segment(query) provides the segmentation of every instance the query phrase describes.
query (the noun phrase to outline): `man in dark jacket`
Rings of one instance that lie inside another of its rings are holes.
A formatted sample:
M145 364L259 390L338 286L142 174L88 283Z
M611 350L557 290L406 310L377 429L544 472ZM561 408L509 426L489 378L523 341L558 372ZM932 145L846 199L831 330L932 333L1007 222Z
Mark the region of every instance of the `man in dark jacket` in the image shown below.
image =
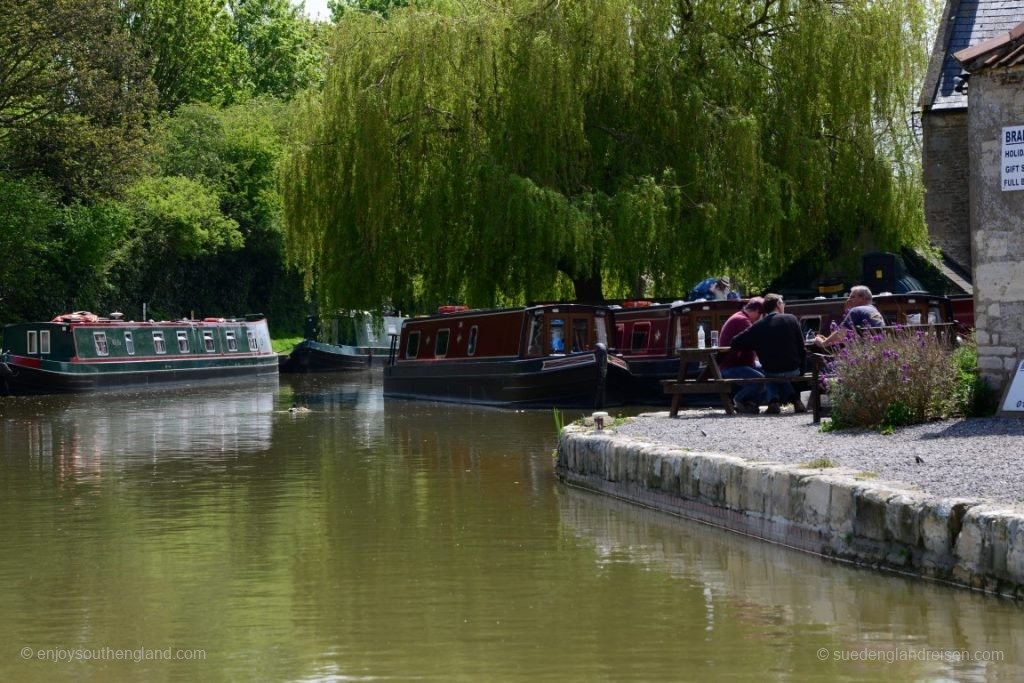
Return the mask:
M796 316L784 313L784 303L781 296L773 293L765 296L763 306L764 316L750 327L730 340L731 349L755 351L761 363L765 377L795 377L802 374L806 357L806 350L800 324ZM793 402L795 412L805 412L806 408L789 382L767 384L768 407L766 413L777 414L781 412L781 402Z

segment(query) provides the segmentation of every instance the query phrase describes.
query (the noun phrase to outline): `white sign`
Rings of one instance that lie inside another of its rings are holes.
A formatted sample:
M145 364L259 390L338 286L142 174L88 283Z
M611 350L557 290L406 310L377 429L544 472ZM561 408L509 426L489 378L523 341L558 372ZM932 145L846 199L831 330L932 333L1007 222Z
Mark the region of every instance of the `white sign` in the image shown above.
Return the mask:
M1001 187L1003 191L1024 190L1024 126L1014 126L1002 128L1001 180Z
M1017 370L1011 380L1003 401L1000 414L1007 413L1016 413L1020 414L1024 413L1024 361L1020 361L1017 366Z

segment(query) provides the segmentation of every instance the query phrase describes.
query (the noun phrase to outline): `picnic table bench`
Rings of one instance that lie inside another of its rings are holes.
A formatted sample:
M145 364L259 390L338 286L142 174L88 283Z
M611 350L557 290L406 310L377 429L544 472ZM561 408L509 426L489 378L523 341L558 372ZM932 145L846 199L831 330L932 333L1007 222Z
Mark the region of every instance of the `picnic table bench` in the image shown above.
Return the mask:
M810 406L814 423L819 423L821 416L820 394L821 390L820 376L823 356L819 353L809 352L812 370L793 377L772 377L727 379L722 377L718 361L720 354L729 351L729 347L709 347L705 348L684 348L679 351L680 364L677 378L673 380L662 380L663 392L672 395L670 417L677 417L682 395L705 394L718 394L721 402L728 415L735 415L736 411L732 399L732 391L735 385L809 382L811 387ZM697 376L693 378L687 377L687 367L695 362L701 364L702 368Z

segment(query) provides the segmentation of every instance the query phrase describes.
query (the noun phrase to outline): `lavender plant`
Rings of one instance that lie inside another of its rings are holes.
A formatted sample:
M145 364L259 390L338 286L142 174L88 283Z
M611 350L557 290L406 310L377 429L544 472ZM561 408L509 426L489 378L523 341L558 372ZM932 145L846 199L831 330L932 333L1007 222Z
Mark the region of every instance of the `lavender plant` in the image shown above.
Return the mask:
M828 364L827 388L832 406L833 427L891 427L922 422L951 415L957 411L957 370L952 360L952 348L932 333L908 328L895 328L880 332L859 334L849 333L845 344Z

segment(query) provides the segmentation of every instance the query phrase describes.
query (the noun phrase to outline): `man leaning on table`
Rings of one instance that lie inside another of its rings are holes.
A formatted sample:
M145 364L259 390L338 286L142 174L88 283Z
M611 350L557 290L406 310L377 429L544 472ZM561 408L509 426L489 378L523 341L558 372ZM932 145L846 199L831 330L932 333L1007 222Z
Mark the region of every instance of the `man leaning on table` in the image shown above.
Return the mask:
M727 379L764 378L756 353L752 350L729 349L718 361L722 376ZM720 331L719 344L724 347L729 347L734 337L749 328L760 319L763 312L763 299L759 297L751 297L744 306L727 320ZM739 413L759 414L759 404L765 402L765 390L762 384L740 384L733 398Z
M847 334L867 327L874 328L885 327L884 317L872 303L873 297L871 290L866 286L860 285L851 288L846 304L846 313L840 326L827 337L820 334L816 335L815 342L824 346L833 345L845 341Z
M764 297L763 308L764 316L750 327L733 338L729 344L732 349L756 351L765 377L796 377L802 374L806 357L805 342L799 321L794 315L784 313L784 303L780 294L769 293ZM768 407L765 413L776 414L781 413L781 402L792 402L796 413L806 412L806 408L792 384L784 382L766 384Z

